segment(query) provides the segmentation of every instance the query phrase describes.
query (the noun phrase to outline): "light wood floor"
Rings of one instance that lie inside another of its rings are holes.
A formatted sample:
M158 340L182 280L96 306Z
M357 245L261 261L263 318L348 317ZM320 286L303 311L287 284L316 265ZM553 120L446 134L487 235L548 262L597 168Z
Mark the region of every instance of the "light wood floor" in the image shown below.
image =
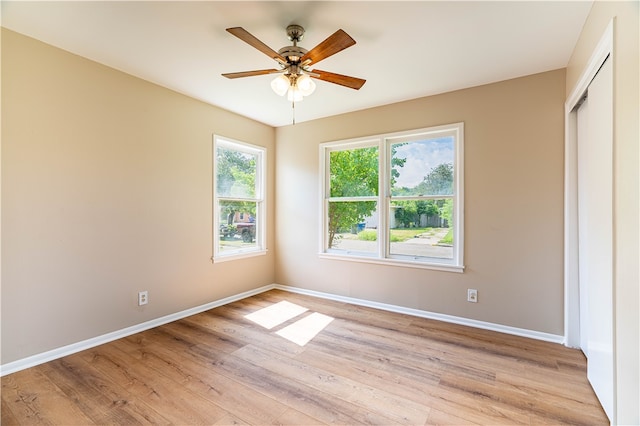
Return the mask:
M585 360L581 352L558 345L309 297L275 290L7 376L2 378L2 424L231 424L284 424L299 425L322 424L577 424L609 424L586 378ZM269 330L245 318L244 316L283 300L310 309L306 312ZM304 347L289 341L276 332L316 312L335 318Z

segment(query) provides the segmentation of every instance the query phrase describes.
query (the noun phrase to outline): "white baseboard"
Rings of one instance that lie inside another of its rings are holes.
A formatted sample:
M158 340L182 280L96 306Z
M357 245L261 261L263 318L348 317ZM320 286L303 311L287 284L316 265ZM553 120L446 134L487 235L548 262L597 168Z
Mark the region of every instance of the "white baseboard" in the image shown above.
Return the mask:
M259 288L221 299L199 306L168 315L126 328L65 346L5 364L0 365L0 377L31 367L66 356L115 340L184 318L193 315L239 300L273 289L274 285L268 285Z
M99 336L8 363L0 366L0 377L91 348L115 340L218 307L236 301L274 289L301 294L368 307L419 317L431 319L510 334L529 338L561 344L565 341L563 336L513 327L431 312L394 305L326 293L295 287L276 284L272 284L255 289L172 314Z
M508 326L465 318L415 309L394 305L326 293L300 288L275 284L272 287L276 289L337 301L403 314L457 324L514 335L555 343L563 344L564 340L564 336Z

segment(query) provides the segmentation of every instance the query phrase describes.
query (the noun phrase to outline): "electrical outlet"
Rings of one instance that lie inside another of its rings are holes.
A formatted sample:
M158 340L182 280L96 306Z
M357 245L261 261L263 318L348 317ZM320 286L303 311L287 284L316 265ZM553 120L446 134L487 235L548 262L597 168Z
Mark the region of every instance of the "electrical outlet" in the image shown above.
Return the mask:
M140 291L138 294L138 304L139 306L146 305L148 302L148 291Z
M468 302L477 303L478 301L478 293L476 289L468 289L467 296L467 300Z

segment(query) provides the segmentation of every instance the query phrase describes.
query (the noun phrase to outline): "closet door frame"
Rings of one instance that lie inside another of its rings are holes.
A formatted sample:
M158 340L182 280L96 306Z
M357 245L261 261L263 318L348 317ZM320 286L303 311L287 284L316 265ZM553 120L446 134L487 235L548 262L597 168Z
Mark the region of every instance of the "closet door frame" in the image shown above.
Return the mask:
M614 20L611 20L600 39L578 81L565 102L565 154L564 199L564 309L565 324L564 345L576 348L580 347L580 309L579 286L578 213L578 162L577 149L578 143L577 108L582 98L587 92L589 86L598 71L607 59L611 60L612 71L615 76L615 65L613 49ZM615 395L613 412L610 421L615 425ZM614 382L615 380L615 364L614 366ZM614 391L616 386L612 383Z

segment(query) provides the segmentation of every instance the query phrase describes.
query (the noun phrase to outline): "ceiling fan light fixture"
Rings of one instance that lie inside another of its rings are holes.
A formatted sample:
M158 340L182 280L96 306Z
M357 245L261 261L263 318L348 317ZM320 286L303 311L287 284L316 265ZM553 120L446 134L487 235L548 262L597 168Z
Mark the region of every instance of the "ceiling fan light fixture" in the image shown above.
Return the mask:
M291 83L288 77L283 74L282 73L271 82L271 87L277 95L282 96L290 89Z
M287 97L288 101L293 102L301 102L303 99L303 94L295 85L291 85L288 90Z
M282 97L287 92L287 99L292 102L298 102L302 101L304 96L307 96L313 93L316 87L315 83L307 74L281 74L271 82L271 86L275 93Z
M315 90L316 86L315 82L306 74L301 74L297 79L296 84L303 96L307 96L312 94Z

